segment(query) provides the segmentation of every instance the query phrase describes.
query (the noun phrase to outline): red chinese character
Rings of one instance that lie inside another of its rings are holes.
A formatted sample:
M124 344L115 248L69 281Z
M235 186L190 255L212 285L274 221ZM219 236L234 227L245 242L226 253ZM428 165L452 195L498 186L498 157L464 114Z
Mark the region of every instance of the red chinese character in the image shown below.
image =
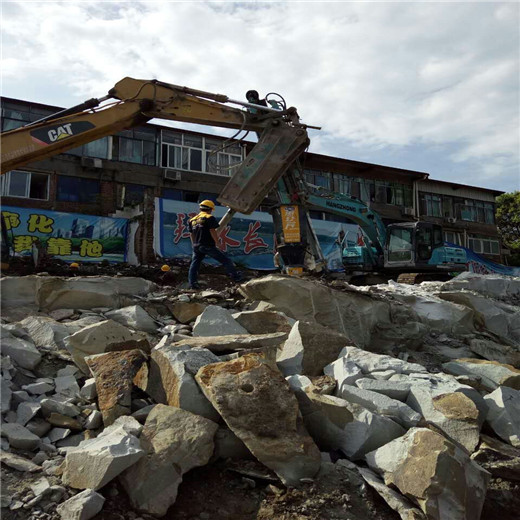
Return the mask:
M181 239L190 237L190 235L187 224L185 222L185 217L191 218L197 214L192 212L188 214L184 213L178 213L176 220L176 226L174 232L174 244L177 244Z
M230 230L230 226L227 226L217 231L218 239L218 246L222 251L226 252L228 247L240 247L240 242L228 236Z
M249 224L249 228L247 233L244 237L244 244L245 242L244 253L249 254L253 250L260 247L268 247L268 244L264 242L262 238L258 236L257 230L261 227L261 222L257 221Z

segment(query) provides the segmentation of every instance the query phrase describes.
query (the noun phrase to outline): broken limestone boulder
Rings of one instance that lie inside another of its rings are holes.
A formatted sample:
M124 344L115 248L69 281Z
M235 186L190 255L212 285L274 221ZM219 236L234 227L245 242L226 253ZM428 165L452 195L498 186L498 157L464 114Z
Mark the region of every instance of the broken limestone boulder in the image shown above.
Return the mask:
M479 520L485 497L490 474L472 461L466 453L441 435L425 428L412 428L405 435L366 455L366 459L370 468L382 475L386 485L396 487L402 494L415 502L429 518L441 520Z
M276 309L297 320L319 323L330 330L334 330L350 338L361 347L366 348L376 343L378 333L385 323L391 327L390 311L389 304L351 287L349 292L340 292L315 282L296 278L277 275L270 275L260 278L251 280L240 287L240 292L251 300L262 300L273 304Z
M260 310L253 311L244 311L239 313L233 314L233 318L251 334L262 334L280 332L284 332L289 333L295 322L295 320L280 312L265 310L264 311Z
M282 373L286 376L297 374L312 376L322 375L324 367L335 360L344 347L352 342L346 336L315 323L309 323L298 320L293 326L281 351L277 356L277 363Z
M355 381L355 385L359 388L383 394L391 398L404 402L406 402L411 386L411 382L407 382L373 379L364 377Z
M218 422L219 414L203 393L195 380L195 376L200 368L211 363L219 363L219 358L207 349L201 348L192 348L188 345L177 346L173 345L166 345L159 347L155 347L152 351L148 378L144 389L156 402L175 406Z
M167 304L170 311L175 318L180 322L184 324L188 324L195 320L199 315L203 312L207 305L201 303L195 302L190 302L176 301L173 303Z
M86 357L85 360L96 381L96 387L99 409L102 413L105 426L112 424L117 418L131 413L131 396L133 380L146 360L145 356L140 350L125 350L127 351L111 352Z
M100 494L90 489L86 489L62 503L58 505L56 510L62 520L89 520L102 510L105 500L105 498Z
M477 450L471 455L471 459L488 471L495 477L511 480L520 481L520 449L507 444L486 435L481 435L481 442Z
M64 341L66 347L71 354L76 365L82 370L84 374L90 374L84 357L99 354L112 351L129 350L138 348L145 351L149 351L149 344L142 334L133 332L124 326L112 320L108 320L92 324L69 336Z
M422 415L426 421L430 422L444 432L449 439L456 442L472 453L478 444L480 431L479 410L473 400L461 392L451 392L434 395L426 385L412 385L406 403Z
M386 444L405 433L405 429L389 418L381 415L375 414L361 406L330 395L321 395L314 392L312 387L308 387L305 392L300 391L296 393L306 428L314 439L321 451L341 450L351 460L361 459L366 453Z
M106 318L113 320L125 326L133 329L139 331L147 332L154 335L157 332L158 326L151 316L141 307L138 305L133 305L105 313Z
M498 436L513 446L520 447L520 391L504 386L499 388L484 397L489 409L486 419L488 423Z
M1 433L2 437L6 437L11 447L23 450L32 451L40 446L40 438L22 425L17 423L2 423Z
M483 275L467 271L460 274L454 278L442 284L441 291L472 291L494 299L508 301L520 299L520 278L517 277L503 276L496 274L489 274Z
M149 413L140 438L145 456L121 475L120 480L128 495L135 510L161 517L165 515L169 508L176 500L178 487L182 480L183 474L195 467L207 464L214 450L214 435L218 428L217 424L207 419L178 408L159 404Z
M252 335L246 334L196 337L185 338L174 343L176 347L189 346L192 348L203 348L217 353L235 351L246 351L259 348L270 347L277 347L283 343L287 338L289 334L282 332Z
M208 305L201 314L197 318L193 330L193 336L218 336L240 334L248 334L248 331L243 327L233 318L232 313L228 310L216 305Z
M517 390L520 389L520 370L512 366L499 363L495 361L482 360L469 358L463 358L445 363L442 365L446 372L456 375L474 375L480 377L482 385L490 391L494 390L500 386L507 386Z
M87 489L98 490L116 477L139 460L145 454L140 446L139 439L132 434L118 432L83 441L75 448L71 448L67 451L63 475L63 483L77 489Z
M58 322L53 319L42 316L29 316L20 322L20 324L29 334L33 343L38 347L44 347L57 350L65 348L63 341L65 337L69 336L70 332L68 327Z
M508 345L500 344L490 340L480 339L472 339L470 342L469 347L472 352L483 358L491 361L495 361L502 364L511 365L516 368L520 368L520 351Z
M473 310L475 314L475 318L478 323L483 326L489 331L498 336L514 342L520 345L520 309L497 302L485 297L469 292L441 292L439 296L445 300L463 305Z
M37 303L41 309L49 311L66 308L81 309L92 309L105 307L114 309L123 307L132 303L132 299L136 296L147 297L157 287L154 283L144 279L135 277L127 277L93 276L87 277L63 278L59 277L40 277L35 291Z
M271 469L288 485L299 485L302 478L312 478L319 470L321 458L319 450L305 429L300 415L296 398L283 377L276 367L266 361L261 354L247 354L235 360L207 365L201 368L197 374L196 379L206 396L224 419L230 429L239 437L258 460Z
M29 370L33 370L40 363L42 356L41 354L32 342L16 337L3 327L1 329L1 338L2 356L8 356L19 366Z

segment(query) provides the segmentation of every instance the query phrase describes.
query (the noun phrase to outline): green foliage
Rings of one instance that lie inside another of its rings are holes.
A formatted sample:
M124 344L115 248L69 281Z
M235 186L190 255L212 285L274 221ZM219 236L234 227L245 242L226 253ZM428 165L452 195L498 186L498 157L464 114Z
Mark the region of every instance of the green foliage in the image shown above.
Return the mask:
M511 193L505 193L497 198L497 203L496 222L504 245L511 250L510 265L520 265L520 191L516 191Z

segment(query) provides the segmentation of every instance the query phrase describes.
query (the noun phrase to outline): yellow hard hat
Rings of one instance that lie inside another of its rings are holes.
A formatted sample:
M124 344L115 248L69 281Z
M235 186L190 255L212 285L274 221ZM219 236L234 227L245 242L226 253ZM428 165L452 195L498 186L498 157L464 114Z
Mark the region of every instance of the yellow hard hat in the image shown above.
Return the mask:
M165 272L170 271L170 267L169 266L165 264L166 265L162 265L161 270L161 271Z
M213 201L209 200L205 200L201 202L200 201L199 205L201 208L204 207L214 210L215 208L215 204Z
M79 264L75 262L74 262L70 264L70 267L73 268L79 268Z

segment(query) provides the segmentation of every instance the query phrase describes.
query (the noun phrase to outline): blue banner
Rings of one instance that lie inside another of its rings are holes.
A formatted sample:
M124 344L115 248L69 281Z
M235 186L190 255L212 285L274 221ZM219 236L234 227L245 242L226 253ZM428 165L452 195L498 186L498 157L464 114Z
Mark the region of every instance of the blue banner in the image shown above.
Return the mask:
M271 216L264 212L254 212L250 215L237 214L226 227L219 230L219 246L234 262L240 266L258 270L274 270L273 243L274 230ZM157 198L154 235L156 253L163 258L190 258L192 251L188 228L188 220L199 212L197 204ZM340 241L345 240L356 243L359 226L341 223L313 220L312 223L327 261L329 269L337 271L343 270L341 258ZM227 208L217 206L213 215L219 220L225 213ZM207 262L214 263L213 259Z
M464 249L467 257L467 267L468 271L480 274L498 274L517 277L520 276L520 267L505 266L505 265L496 263L483 257L471 250L462 246L450 243L445 243L449 246Z
M44 209L24 208L2 206L2 213L12 248L17 255L23 255L30 254L35 244L50 255L66 262L99 262L105 260L112 262L124 262L126 258L127 219L106 217L72 213L58 212Z

